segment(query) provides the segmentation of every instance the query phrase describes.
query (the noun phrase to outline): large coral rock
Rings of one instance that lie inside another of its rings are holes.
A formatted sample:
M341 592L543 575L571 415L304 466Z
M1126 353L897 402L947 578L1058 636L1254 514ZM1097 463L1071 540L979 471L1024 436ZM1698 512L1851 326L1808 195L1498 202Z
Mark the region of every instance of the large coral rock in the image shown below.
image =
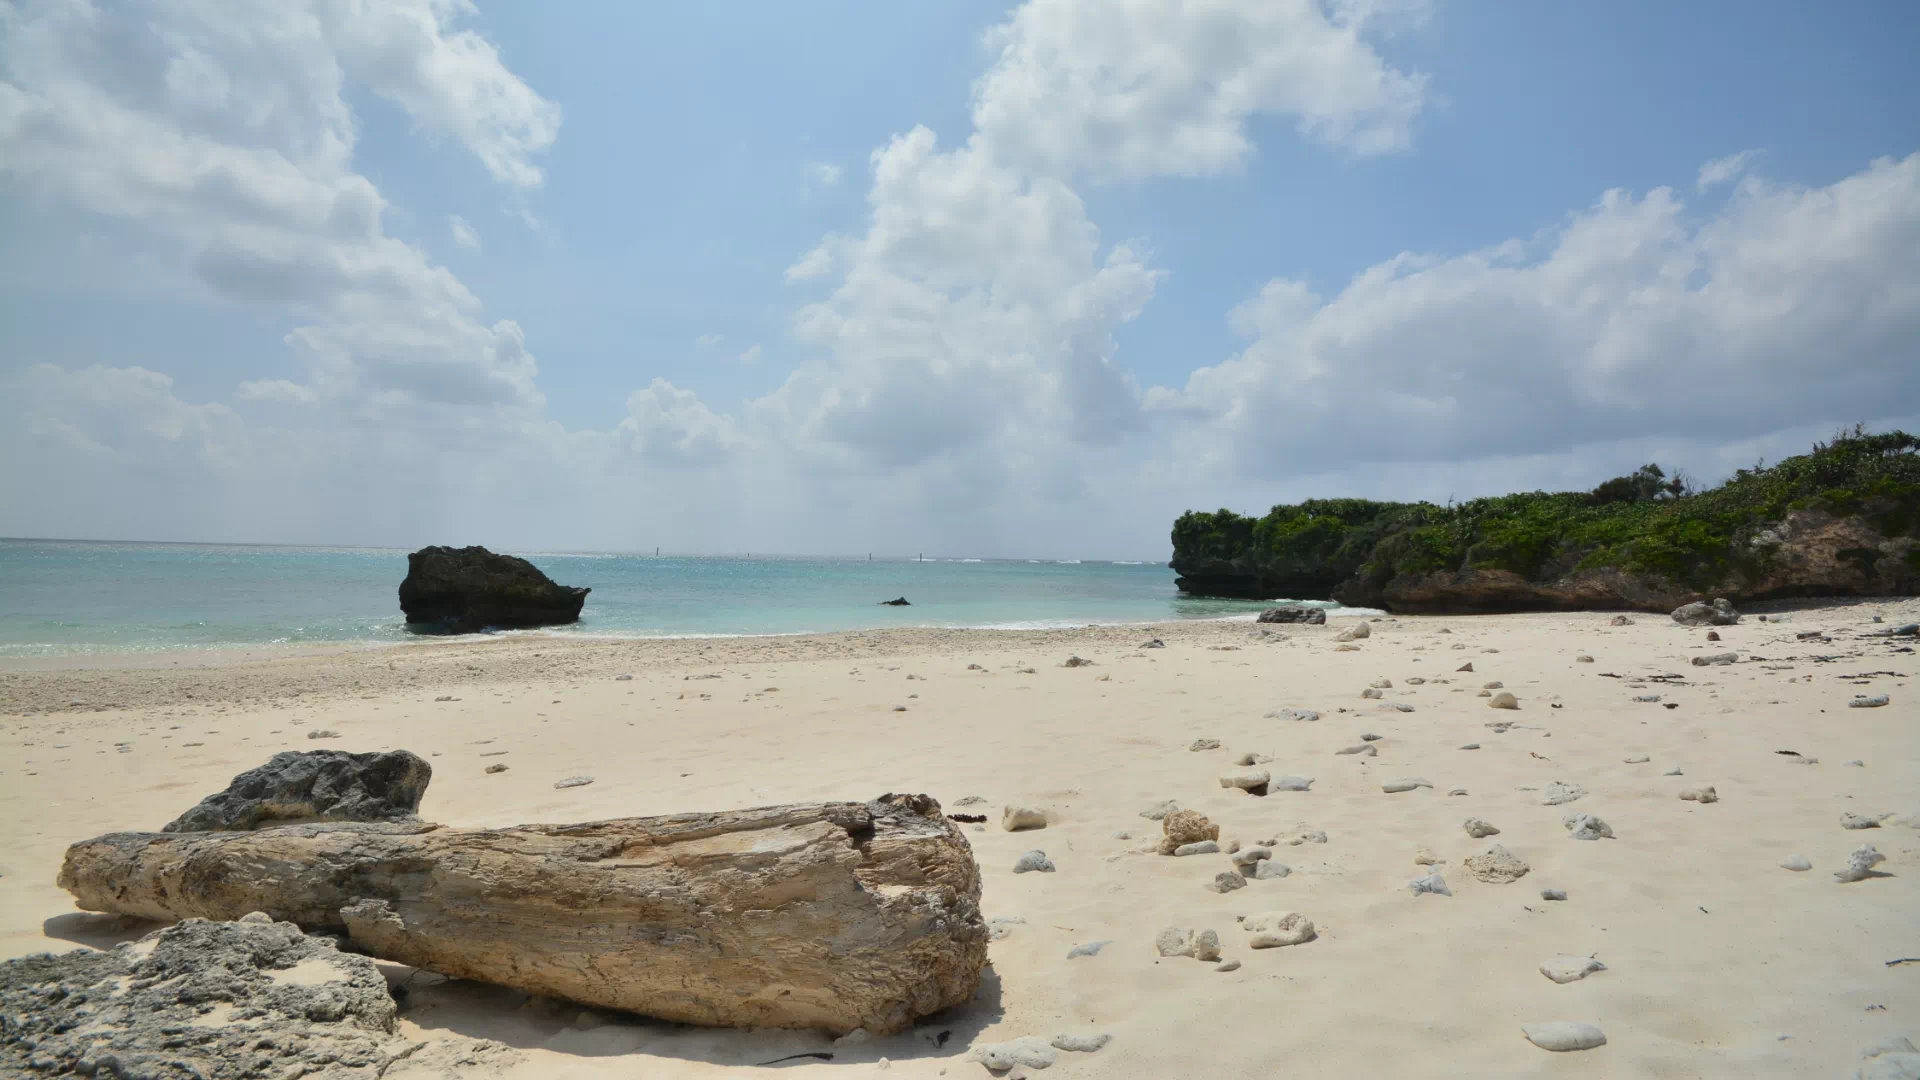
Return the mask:
M427 761L407 751L361 753L321 750L277 753L267 763L237 775L226 790L210 795L161 829L165 832L244 831L270 825L316 820L381 821L413 819L433 773Z
M408 555L408 574L399 587L399 603L409 624L441 632L473 632L491 628L533 627L577 622L590 588L558 585L530 563L518 557L495 554L480 546L458 548L431 546Z
M1265 609L1257 617L1258 623L1301 623L1319 625L1326 623L1326 611L1322 608L1299 605L1290 605Z
M339 952L330 940L305 936L296 926L254 914L237 923L190 919L109 951L79 950L60 955L42 954L0 963L0 1013L7 1018L0 1039L0 1075L144 1077L160 1080L375 1076L408 1053L409 1043L395 1037L396 1004L372 959Z
M981 883L969 843L930 796L887 795L868 803L831 803L502 829L457 829L425 824L326 822L235 832L109 834L71 846L58 879L83 908L158 919L231 918L257 909L308 929L343 932L353 946L383 959L568 1000L701 1025L896 1033L923 1015L967 1002L979 987L990 935L979 910Z

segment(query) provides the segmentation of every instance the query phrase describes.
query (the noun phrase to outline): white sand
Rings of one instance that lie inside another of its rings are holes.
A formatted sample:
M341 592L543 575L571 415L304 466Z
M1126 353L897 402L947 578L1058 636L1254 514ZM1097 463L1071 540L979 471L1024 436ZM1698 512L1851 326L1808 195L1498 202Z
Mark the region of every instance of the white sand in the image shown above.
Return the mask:
M984 870L986 915L1025 919L991 948L992 966L976 1005L904 1035L843 1048L810 1033L701 1031L614 1017L576 1029L576 1011L493 988L413 976L404 1032L423 1039L493 1038L521 1050L516 1077L721 1077L790 1053L834 1052L834 1062L789 1061L781 1076L891 1076L988 1076L967 1054L974 1043L1064 1032L1113 1034L1097 1054L1063 1053L1046 1077L1491 1076L1791 1076L1851 1074L1861 1048L1891 1034L1920 1038L1920 965L1884 965L1920 952L1920 757L1920 656L1852 635L1915 620L1920 602L1795 609L1787 622L1720 627L1721 644L1652 614L1615 629L1604 614L1384 619L1355 652L1334 652L1334 627L1281 627L1285 640L1250 641L1246 622L1031 632L910 631L799 638L607 643L543 639L419 646L218 666L4 673L0 698L0 955L112 943L151 929L78 913L52 882L66 844L105 831L155 828L277 750L408 748L436 768L422 813L457 826L566 821L923 791L993 822L970 837ZM1322 828L1330 842L1274 849L1293 874L1220 895L1206 889L1229 857L1143 855L1160 831L1138 811L1169 797L1220 822L1223 846ZM1294 909L1315 921L1317 941L1252 952L1235 916ZM1258 769L1315 777L1311 792L1252 797L1217 783L1247 750L1273 756ZM1216 930L1237 971L1154 955L1155 934L1167 925ZM1609 1042L1598 1049L1553 1055L1526 1042L1520 1025L1560 1019L1599 1025ZM1533 867L1512 885L1477 882L1462 861L1498 842ZM1887 854L1881 877L1842 886L1831 875L1864 842ZM996 824L1007 801L1045 806L1054 821L1045 831L1005 834ZM1538 971L1550 958L1594 954L1607 969L1559 986ZM1431 850L1453 896L1409 894L1418 849ZM1570 811L1604 817L1618 839L1572 841L1560 821ZM1388 712L1359 692L1382 676L1413 713ZM1558 779L1590 792L1567 806L1542 806L1539 789ZM1520 697L1519 711L1492 710L1476 691L1492 679ZM1012 874L1017 856L1043 848L1058 872ZM1897 815L1877 830L1842 830L1844 813ZM1317 724L1262 719L1283 705L1319 709ZM1736 666L1691 668L1691 655L1737 650ZM1887 708L1847 709L1855 692L1890 694ZM1382 782L1411 775L1435 786L1385 795ZM1602 676L1667 673L1687 679L1671 686ZM1475 841L1460 826L1471 815L1502 831ZM1074 944L1112 938L1098 956L1066 959ZM1334 755L1376 732L1378 756ZM1709 785L1718 803L1680 801L1679 790ZM1832 644L1795 642L1795 631L1835 631ZM555 791L553 781L584 772L597 783ZM1778 865L1797 852L1814 864L1801 874ZM1631 700L1655 692L1678 709ZM1794 765L1780 748L1820 759ZM1060 667L1075 652L1096 666Z

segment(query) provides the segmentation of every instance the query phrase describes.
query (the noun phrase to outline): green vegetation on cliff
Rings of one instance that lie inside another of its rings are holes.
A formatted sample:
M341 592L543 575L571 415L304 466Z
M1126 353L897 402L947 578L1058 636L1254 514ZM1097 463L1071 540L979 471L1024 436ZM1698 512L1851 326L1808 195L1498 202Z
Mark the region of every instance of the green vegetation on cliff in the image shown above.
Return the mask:
M1709 590L1733 580L1759 581L1778 552L1759 533L1797 511L1822 511L1837 517L1857 517L1883 537L1913 537L1920 528L1920 438L1900 431L1869 433L1858 427L1778 464L1741 470L1718 488L1690 493L1688 480L1651 465L1586 492L1522 493L1446 505L1331 498L1275 507L1258 520L1226 511L1185 513L1173 526L1174 565L1189 592L1374 600L1389 581L1438 572L1503 570L1534 583L1597 570L1616 570L1691 590ZM1881 552L1864 549L1839 554L1871 565ZM1904 557L1910 569L1920 573L1917 548Z

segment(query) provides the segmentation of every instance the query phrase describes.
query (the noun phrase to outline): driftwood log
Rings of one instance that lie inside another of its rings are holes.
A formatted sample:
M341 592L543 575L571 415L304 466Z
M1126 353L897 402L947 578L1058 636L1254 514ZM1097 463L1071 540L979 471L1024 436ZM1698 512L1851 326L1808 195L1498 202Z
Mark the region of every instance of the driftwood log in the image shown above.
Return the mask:
M727 812L498 829L457 829L428 824L323 822L239 832L109 834L71 846L58 879L84 909L164 920L196 917L230 921L257 910L308 929L344 933L353 946L377 957L454 976L690 1024L895 1032L928 1013L967 1002L979 986L989 936L979 911L980 879L968 842L929 796L887 795L871 802L780 806Z

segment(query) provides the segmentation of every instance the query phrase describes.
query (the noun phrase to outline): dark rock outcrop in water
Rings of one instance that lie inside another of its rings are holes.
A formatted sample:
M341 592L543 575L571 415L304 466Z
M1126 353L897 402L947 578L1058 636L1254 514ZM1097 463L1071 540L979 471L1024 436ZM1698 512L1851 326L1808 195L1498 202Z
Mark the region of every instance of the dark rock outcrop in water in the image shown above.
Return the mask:
M903 596L892 600L880 602L880 606L910 606L910 602Z
M414 1044L396 1037L396 1004L372 958L339 952L330 939L306 937L297 926L256 913L237 923L190 919L109 951L86 950L29 956L0 964L0 1011L8 1018L0 1038L0 1072L7 1076L149 1077L155 1080L248 1080L297 1076L376 1076Z
M399 587L399 603L411 627L438 632L465 633L494 628L523 628L577 622L590 588L558 585L530 563L518 557L495 554L480 546L458 548L431 546L410 554L408 574Z
M1174 525L1176 587L1190 594L1246 598L1287 596L1416 613L1626 609L1663 612L1720 596L1735 602L1801 596L1920 594L1920 437L1898 431L1876 434L1857 429L1773 466L1740 471L1723 486L1694 494L1653 465L1587 492L1523 493L1444 506L1333 499L1278 506L1258 520L1230 512L1186 513Z
M413 819L433 773L428 762L407 750L365 753L321 750L277 753L265 764L237 775L226 790L210 795L161 830L167 832L247 831L267 826L303 821L401 821Z

